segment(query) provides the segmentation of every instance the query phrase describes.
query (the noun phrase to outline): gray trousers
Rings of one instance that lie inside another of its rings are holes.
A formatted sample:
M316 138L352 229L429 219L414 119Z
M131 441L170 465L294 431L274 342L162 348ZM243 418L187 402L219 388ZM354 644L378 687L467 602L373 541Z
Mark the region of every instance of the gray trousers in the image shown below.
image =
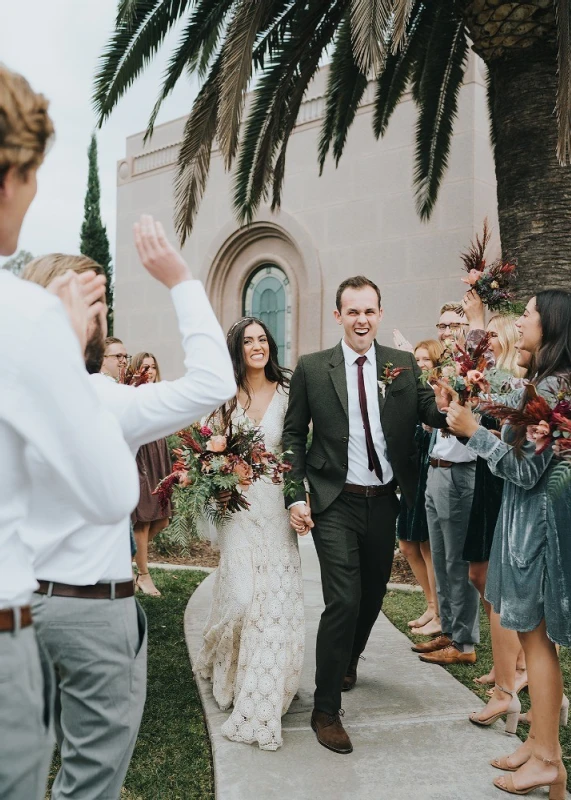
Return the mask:
M456 644L473 644L479 642L479 594L468 578L469 563L463 559L463 552L474 492L475 462L453 464L450 468L429 467L426 494L426 509L430 542L443 634L448 635Z
M38 637L55 671L56 692L54 722L62 762L52 789L52 800L118 800L137 738L146 696L147 631L145 614L133 597L115 600L75 599L35 594L33 612Z
M35 632L31 625L21 631L0 633L0 797L4 800L44 800L47 780L53 746L53 735L50 723L51 695L53 686L48 669L44 675L39 655Z

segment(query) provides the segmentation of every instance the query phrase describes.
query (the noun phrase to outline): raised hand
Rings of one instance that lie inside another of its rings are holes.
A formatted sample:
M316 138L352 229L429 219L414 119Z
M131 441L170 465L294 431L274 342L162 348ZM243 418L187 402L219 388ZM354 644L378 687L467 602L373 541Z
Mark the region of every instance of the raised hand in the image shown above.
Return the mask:
M306 503L300 503L290 507L290 523L292 528L301 536L306 535L310 529L314 527L314 523L311 516L311 511L309 507Z
M192 280L193 276L190 269L180 254L170 243L165 234L162 224L149 215L142 215L140 221L134 225L134 241L142 264L153 277L170 289L184 281Z
M414 352L413 346L411 344L403 335L398 329L393 329L393 341L395 348L409 352Z
M474 290L470 290L465 293L461 303L464 314L470 325L470 330L485 329L485 312L483 303L478 293Z

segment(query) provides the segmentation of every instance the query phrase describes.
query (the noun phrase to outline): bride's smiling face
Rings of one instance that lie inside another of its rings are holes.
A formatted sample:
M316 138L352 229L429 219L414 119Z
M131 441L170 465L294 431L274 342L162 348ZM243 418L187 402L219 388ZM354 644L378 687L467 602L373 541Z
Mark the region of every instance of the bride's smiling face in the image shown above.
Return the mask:
M269 343L264 329L258 323L252 323L245 328L243 342L245 363L247 369L264 369L269 360Z

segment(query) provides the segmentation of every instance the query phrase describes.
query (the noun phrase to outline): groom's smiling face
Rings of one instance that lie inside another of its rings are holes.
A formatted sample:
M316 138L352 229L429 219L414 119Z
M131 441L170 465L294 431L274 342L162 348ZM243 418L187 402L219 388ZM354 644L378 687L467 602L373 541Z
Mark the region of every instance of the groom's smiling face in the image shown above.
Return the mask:
M379 300L376 292L370 285L357 289L348 287L343 292L341 299L341 311L335 309L334 314L336 320L344 329L344 339L347 345L360 354L366 353L369 349L376 336L383 312L379 305Z

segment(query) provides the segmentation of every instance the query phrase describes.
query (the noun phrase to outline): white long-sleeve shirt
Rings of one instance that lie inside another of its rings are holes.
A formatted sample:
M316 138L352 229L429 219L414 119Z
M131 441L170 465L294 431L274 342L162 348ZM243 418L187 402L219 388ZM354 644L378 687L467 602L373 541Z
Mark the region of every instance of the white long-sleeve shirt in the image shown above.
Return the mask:
M135 387L118 384L103 375L93 375L90 379L102 403L118 420L123 437L135 455L141 445L175 432L208 414L232 397L236 391L233 370L223 334L201 283L197 281L186 281L172 288L171 294L177 315L185 357L185 375L179 379ZM127 580L131 577L131 561L129 531L129 510L120 521L110 525L94 525L81 516L61 507L57 493L43 491L41 487L44 465L37 460L33 467L39 489L35 492L30 517L24 533L26 539L34 547L36 576L41 579L79 585L90 585L100 581Z
M380 485L381 483L375 473L369 470L365 432L360 408L358 390L358 367L356 363L359 355L342 340L342 346L344 357L347 383L349 430L347 483L361 485ZM373 443L382 468L383 484L389 484L393 478L393 471L387 456L387 446L381 422L378 395L376 352L373 343L365 355L366 359L363 365L363 373L367 404L368 415Z
M37 585L33 568L33 547L24 538L23 531L34 495L39 489L48 494L55 487L68 513L78 514L96 524L119 521L136 504L139 490L136 464L121 436L116 420L101 407L89 382L79 344L60 301L39 287L16 278L10 273L0 271L0 609L28 604ZM33 450L45 466L40 488L27 460ZM44 527L40 535L47 538L50 532Z

